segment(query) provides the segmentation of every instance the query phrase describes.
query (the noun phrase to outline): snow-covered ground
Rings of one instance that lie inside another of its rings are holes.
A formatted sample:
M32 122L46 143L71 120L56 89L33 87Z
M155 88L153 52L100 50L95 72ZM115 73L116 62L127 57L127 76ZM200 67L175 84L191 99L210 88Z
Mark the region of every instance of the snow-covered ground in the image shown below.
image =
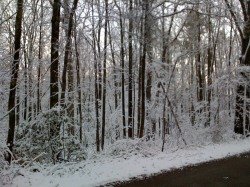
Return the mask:
M170 150L162 152L153 151L144 149L143 153L127 155L129 154L124 154L124 156L119 156L105 157L105 153L94 158L78 163L66 163L48 167L39 165L34 165L31 167L24 169L17 166L6 172L6 171L2 173L1 179L5 186L24 187L32 186L39 187L66 187L70 186L79 187L85 187L103 185L111 182L128 180L134 177L138 177L142 175L149 175L173 169L196 164L239 154L250 151L250 138L242 139L231 140L227 143L213 144L202 146L188 146L174 150ZM132 140L126 144L129 144L132 148L133 146L135 151L140 149L138 140ZM38 172L32 172L35 168L41 171ZM112 151L121 151L113 147ZM127 143L121 141L120 144L125 144Z

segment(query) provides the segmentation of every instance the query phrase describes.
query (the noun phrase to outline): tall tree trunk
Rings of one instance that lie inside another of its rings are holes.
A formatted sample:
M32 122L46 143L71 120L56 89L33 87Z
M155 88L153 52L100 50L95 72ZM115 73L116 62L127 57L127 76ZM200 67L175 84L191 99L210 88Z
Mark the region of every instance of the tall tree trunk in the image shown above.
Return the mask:
M202 70L201 53L200 49L201 37L201 30L200 19L200 15L198 11L196 14L197 21L197 25L196 30L197 28L196 37L196 64L196 69L197 85L197 99L198 101L202 101L203 99L202 75ZM197 6L197 9L199 9L199 6Z
M50 109L52 109L58 106L58 95L59 89L58 85L59 81L59 46L60 18L60 0L54 0L53 7L52 21L51 40L51 56L50 77ZM57 151L58 147L57 143L60 135L60 125L58 121L54 120L50 125L50 140L53 145L52 146L52 159L55 164L56 160L56 156L58 153ZM57 116L52 116L55 117Z
M99 119L99 92L98 75L98 64L96 48L96 41L95 37L96 35L94 29L94 9L93 0L92 1L92 27L93 45L94 60L95 78L95 106L96 124L96 149L98 153L100 150L100 139L99 126L100 128Z
M24 101L24 108L23 117L24 121L26 121L28 117L28 64L27 59L26 44L26 37L27 36L23 36L23 43L24 49L23 47L24 59L24 92L25 96ZM26 35L26 33L24 34Z
M145 0L143 1L144 19L144 37L142 53L141 62L141 116L140 129L139 138L142 138L144 134L145 120L145 102L146 98L145 87L145 81L146 63L146 55L148 47L147 40L146 42L147 34L147 30L149 27L148 18L149 4L149 0Z
M208 20L208 41L207 58L207 81L208 89L207 93L208 109L208 117L206 125L210 126L211 118L211 103L212 87L211 89L212 81L212 74L213 70L212 63L212 28L211 15L210 17L211 11L211 5L209 5L208 12L209 15Z
M42 40L43 36L42 32L43 26L43 19L44 15L43 10L44 12L43 6L44 0L41 0L41 10L40 19L41 19L39 27L39 42L38 57L38 61L39 65L38 63L37 76L37 83L38 81L37 86L37 116L40 113L41 109L41 100L40 95L41 79L41 69L43 54Z
M122 114L123 132L123 138L126 138L126 121L125 104L125 71L124 73L125 68L125 64L124 60L125 56L124 45L124 33L122 15L121 9L117 4L116 0L115 2L116 6L117 7L119 11L119 15L120 33L120 46L121 44L120 51L120 55L121 73L122 78L121 82L122 88L121 94L122 96L121 100L122 104Z
M51 56L50 79L50 108L52 108L58 105L58 91L59 91L58 87L59 75L58 77L59 58L59 51L58 53L59 47L59 35L60 15L60 0L54 0L53 7L52 23L51 44Z
M231 80L231 75L230 77L231 69L231 60L232 56L233 44L233 21L231 18L230 23L231 21L230 26L231 24L230 32L229 41L230 39L229 43L229 47L228 60L228 76L229 74L228 81L230 84ZM229 114L230 118L232 114L232 105L231 92L232 94L231 89L232 89L229 85L228 90L228 106Z
M75 49L76 63L77 79L77 87L78 99L78 103L77 108L78 106L79 120L79 124L80 128L79 129L80 143L84 142L83 141L83 121L82 104L82 97L81 80L80 71L81 69L79 57L78 45L77 38L77 37L76 20L75 18L75 26L74 33Z
M67 35L64 59L64 66L62 80L62 91L61 102L62 106L66 107L65 101L66 81L66 77L68 74L68 99L67 114L70 120L71 125L68 130L68 131L70 135L74 135L75 134L74 121L74 92L73 94L74 88L74 77L73 75L74 71L72 55L72 35L74 23L74 15L77 8L78 0L74 0L72 7L71 9L70 6L68 2L65 6L67 6L69 10L66 16L68 16L68 25L66 31L67 31Z
M98 66L98 94L99 106L101 105L102 93L102 71L101 54L101 37L102 21L102 16L100 0L97 0L97 4L98 18L99 18L98 23L97 36L97 40L96 44L98 53L97 52L98 58L97 57Z
M108 26L108 0L105 0L105 18L104 35L104 53L103 70L103 89L102 106L102 141L101 146L102 150L104 149L105 133L106 114L106 70L107 52L107 44Z
M129 138L133 138L134 127L133 122L133 50L132 41L133 23L133 16L132 18L133 12L133 1L131 0L129 2L129 16L130 14L129 23L128 39L129 41L129 70L128 79L129 83L128 92L128 136Z
M141 35L140 38L140 49L139 66L138 70L139 74L138 81L138 98L137 115L137 137L140 137L141 121L141 108L142 110L141 106L142 102L141 104L142 93L141 89L142 85L142 60L143 44L142 40L143 36L142 38L143 30L143 24L141 21L141 26L140 31Z
M152 77L153 79L152 71L153 55L152 36L153 32L152 27L153 24L152 13L147 11L147 19L145 20L147 28L146 27L146 32L145 34L146 38L144 39L147 44L147 55L148 57L147 74L146 93L147 109L146 115L149 126L147 129L147 134L149 139L150 137L150 133L152 137L153 136L155 127L155 123L154 119L150 115L152 111L150 110L151 106L151 99L152 95L151 91L152 87ZM152 7L152 2L149 1L149 6L148 10L150 10L150 7Z
M112 42L111 29L109 20L108 19L109 37L109 42L111 53L113 67L113 71L114 87L114 91L115 107L115 111L118 107L118 80L117 76L118 72L115 58L115 53L114 48ZM119 124L116 124L115 128L115 132L116 136L115 138L117 141L120 136L119 129Z
M10 88L8 104L9 120L9 127L7 139L7 145L9 149L11 152L13 151L14 139L15 128L16 116L15 110L16 104L15 102L16 90L18 76L20 57L20 52L21 38L22 28L23 8L23 0L18 0L17 3L17 9L15 25L15 30L14 53L14 59L12 64L11 75ZM11 154L8 154L8 158L7 159L10 164L11 162Z

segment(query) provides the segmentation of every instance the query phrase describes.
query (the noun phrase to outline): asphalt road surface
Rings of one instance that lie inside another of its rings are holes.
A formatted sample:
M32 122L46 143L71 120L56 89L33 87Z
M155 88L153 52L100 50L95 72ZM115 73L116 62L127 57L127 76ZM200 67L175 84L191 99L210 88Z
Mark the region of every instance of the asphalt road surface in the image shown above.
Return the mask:
M110 186L127 187L167 187L176 186L187 187L191 186L193 187L216 186L214 187L221 186L250 187L250 153L242 155L233 157L221 160L219 160L195 166L187 167L180 170L176 170L155 175L151 177L140 179L135 179L128 182L111 184Z

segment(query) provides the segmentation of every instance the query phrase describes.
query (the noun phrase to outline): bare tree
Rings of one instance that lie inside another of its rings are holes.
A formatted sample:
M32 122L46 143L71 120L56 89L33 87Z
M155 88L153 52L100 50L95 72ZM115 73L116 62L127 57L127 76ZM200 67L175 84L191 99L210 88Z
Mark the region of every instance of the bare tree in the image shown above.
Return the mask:
M107 74L107 69L106 71L107 63L107 48L108 24L108 5L108 0L105 0L105 18L104 35L104 53L103 70L103 81L102 104L102 141L101 145L102 151L104 148L105 135L106 111L106 94L107 80L106 82Z
M51 40L51 56L50 77L50 109L53 109L58 106L58 102L59 100L58 95L59 90L58 86L59 80L59 71L58 66L59 68L59 46L60 18L60 0L54 0L53 5L52 21ZM58 141L58 139L60 136L60 126L59 121L55 119L51 125L50 126L50 139L52 146L51 145L52 151L52 159L55 164L58 151L59 145L57 145Z
M128 92L128 136L129 138L133 138L134 129L133 118L133 48L132 44L133 20L133 1L131 0L129 2L129 16L130 14L129 23L128 39L129 41L129 70L128 79L129 83Z
M16 89L18 76L20 57L20 52L21 40L22 28L23 8L23 0L18 0L17 3L17 11L15 25L15 37L14 46L15 44L14 51L14 59L11 68L11 73L10 90L8 103L9 121L9 128L8 132L7 143L8 147L11 152L13 151L14 139L16 116L15 109L16 105L15 101L16 93ZM12 158L10 153L8 156L7 160L11 163Z

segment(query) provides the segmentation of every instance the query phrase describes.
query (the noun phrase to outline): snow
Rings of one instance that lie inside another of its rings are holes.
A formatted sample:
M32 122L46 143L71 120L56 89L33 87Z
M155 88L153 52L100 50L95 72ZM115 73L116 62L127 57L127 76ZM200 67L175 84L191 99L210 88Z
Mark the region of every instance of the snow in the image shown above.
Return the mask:
M147 176L165 171L168 171L174 169L197 164L227 157L250 151L250 138L242 139L231 140L227 143L213 144L202 146L188 146L180 148L176 150L169 150L165 152L157 152L150 154L132 154L128 156L120 157L122 156L112 157L103 155L78 163L65 163L47 167L36 165L40 172L35 172L29 171L33 168L31 167L25 169L17 166L10 172L15 172L13 180L9 181L7 176L2 173L2 178L5 184L2 186L15 187L26 187L30 186L43 187L66 187L70 186L79 187L86 187L102 185L112 182L119 181L125 181L134 177ZM138 145L138 140L131 140L131 142L137 142L132 145Z

